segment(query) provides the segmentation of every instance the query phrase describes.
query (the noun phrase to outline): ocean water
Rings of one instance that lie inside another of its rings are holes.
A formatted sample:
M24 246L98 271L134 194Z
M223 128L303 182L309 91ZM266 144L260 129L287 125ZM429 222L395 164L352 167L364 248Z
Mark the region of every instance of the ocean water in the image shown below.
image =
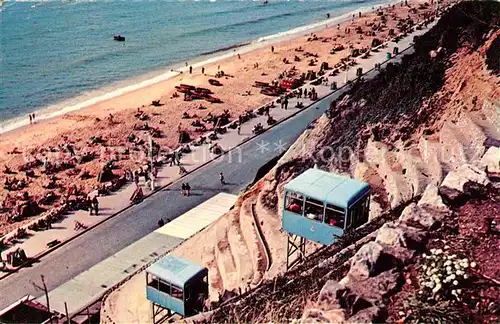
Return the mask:
M260 1L213 0L209 1L168 0L77 1L4 2L0 9L0 130L11 129L5 125L25 122L28 113L37 111L37 116L53 114L69 105L76 105L76 100L86 100L118 88L143 82L195 58L217 55L218 51L230 49L234 46L271 39L284 34L289 30L304 31L298 26L307 26L325 20L327 12L336 17L363 8L370 8L385 1L322 0L286 1L270 0L266 6ZM126 37L126 42L113 41L113 34L120 34Z

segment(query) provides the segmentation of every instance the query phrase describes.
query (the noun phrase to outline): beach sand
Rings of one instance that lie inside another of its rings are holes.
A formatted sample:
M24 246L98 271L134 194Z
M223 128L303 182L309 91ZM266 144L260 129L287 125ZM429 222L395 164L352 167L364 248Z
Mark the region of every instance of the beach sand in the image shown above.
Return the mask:
M0 178L3 184L6 178L27 179L28 185L25 189L14 191L0 190L0 202L7 203L0 216L0 234L8 232L23 224L27 220L12 223L8 221L7 213L15 208L16 201L10 198L27 191L31 197L40 198L47 190L42 187L48 180L47 176L41 173L43 166L34 167L35 177L27 178L23 172L17 172L19 166L35 159L52 162L70 159L70 153L58 146L70 143L75 149L77 156L87 152L97 153L97 158L89 162L56 174L58 187L52 190L60 196L70 184L75 184L85 192L91 191L97 183L96 176L104 164L113 157L118 157L116 174L121 174L125 168L134 170L146 162L146 156L138 154L123 155L118 153L126 146L133 153L133 148L127 139L131 133L147 142L147 132L133 130L133 125L145 123L134 116L139 108L148 116L147 124L162 131L161 138L153 138L163 151L178 147L178 126L189 132L192 139L199 136L191 125L192 119L182 119L184 112L204 118L209 112L215 115L229 109L232 121L247 110L255 108L276 99L259 93L259 88L252 87L254 81L271 82L281 73L294 67L301 73L310 70L319 71L322 62L328 62L330 68L351 53L350 45L354 48L370 47L373 37L385 42L391 29L398 33L396 26L399 18L411 17L415 22L423 21L423 13L431 11L431 7L410 12L411 5L415 10L419 2L412 1L409 7L398 4L394 8L384 7L387 24L383 31L377 32L375 37L357 34L354 28L361 27L364 32L371 29L365 24L373 22L380 23L380 17L375 12L367 13L340 24L340 29L335 25L314 33L318 40L309 41L310 35L274 44L274 54L268 46L238 56L236 51L233 57L205 66L205 76L201 72L201 68L194 69L193 74L185 73L173 78L55 118L20 128L0 136ZM182 83L211 89L224 103L214 104L200 100L184 101L182 93L178 98L171 98L176 86ZM219 68L231 76L218 79L224 86L219 87L211 86L208 82ZM317 63L314 67L308 65L310 58L304 57L306 52L318 54ZM106 140L104 144L89 144L88 140L93 136ZM332 55L330 51L335 44L343 44L345 49ZM80 179L79 173L87 170L92 177L85 180ZM9 167L18 174L4 174L4 166ZM157 107L151 106L152 100L160 100L161 106ZM302 47L304 52L295 52L297 47ZM201 103L208 109L202 110L198 109ZM300 57L300 62L293 61L296 55ZM350 33L345 33L345 28L350 28ZM286 57L290 64L282 62ZM11 154L15 150L20 153ZM209 131L212 126L207 124ZM111 122L109 114L113 115Z

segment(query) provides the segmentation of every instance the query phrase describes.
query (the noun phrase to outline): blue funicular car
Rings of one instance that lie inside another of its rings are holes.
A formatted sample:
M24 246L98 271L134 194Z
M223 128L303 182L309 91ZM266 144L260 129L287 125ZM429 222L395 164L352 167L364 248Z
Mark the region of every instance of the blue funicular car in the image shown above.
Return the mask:
M204 302L208 297L208 269L185 259L169 254L151 265L146 271L146 291L147 299L152 302L153 316L153 323L156 323L156 317L166 308L168 317L173 313L183 316L192 316L202 311Z
M287 268L292 267L296 262L300 262L305 255L305 241L310 240L325 245L329 245L335 242L348 228L356 228L368 221L370 198L370 186L363 182L347 177L316 169L308 169L284 186L284 200L282 216L282 228L289 234L287 247ZM299 250L299 257L291 263L289 258Z

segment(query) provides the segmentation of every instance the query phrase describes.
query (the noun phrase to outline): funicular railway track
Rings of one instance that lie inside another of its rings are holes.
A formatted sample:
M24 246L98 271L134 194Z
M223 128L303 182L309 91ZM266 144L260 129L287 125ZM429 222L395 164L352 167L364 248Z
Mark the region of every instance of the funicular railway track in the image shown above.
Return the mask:
M257 232L257 236L259 237L259 241L263 249L265 256L266 262L266 266L265 268L267 272L270 269L272 262L270 250L269 246L266 240L260 223L257 217L255 210L255 204L254 202L251 206L251 212L255 227Z

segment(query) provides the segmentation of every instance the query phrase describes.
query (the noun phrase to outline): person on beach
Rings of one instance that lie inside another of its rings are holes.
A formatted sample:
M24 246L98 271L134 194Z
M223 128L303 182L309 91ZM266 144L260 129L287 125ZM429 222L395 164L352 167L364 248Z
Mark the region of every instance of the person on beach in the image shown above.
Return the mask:
M225 185L223 184L225 184L225 180L223 172L220 172L219 177L221 184Z
M192 74L193 69L191 65L189 68L189 73Z
M240 54L236 55L238 56L238 59L242 59L241 58Z
M32 123L32 116L33 115L29 114L29 121L31 125Z
M271 46L271 52L274 53L274 46Z
M328 20L330 17L330 13L327 13L326 16Z
M340 24L337 25L337 30L340 30Z
M202 70L202 74L205 74L205 69L203 66L201 72Z

